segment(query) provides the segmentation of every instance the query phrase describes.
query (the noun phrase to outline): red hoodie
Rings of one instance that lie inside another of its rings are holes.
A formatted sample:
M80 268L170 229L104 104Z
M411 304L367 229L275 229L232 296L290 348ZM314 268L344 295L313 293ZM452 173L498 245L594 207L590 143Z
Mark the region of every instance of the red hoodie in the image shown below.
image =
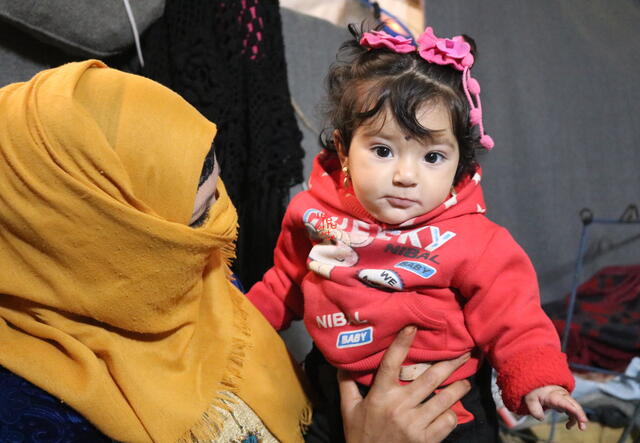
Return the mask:
M388 226L372 218L356 199L352 189L343 188L339 161L334 153L324 150L315 159L308 190L296 195L287 209L274 256L274 267L249 291L248 296L277 330L287 328L292 320L302 318L316 345L332 365L350 371L359 383L370 384L383 354L399 331L407 325L417 325L418 332L404 364L411 364L451 359L473 350L472 358L454 373L444 384L470 376L475 372L484 353L498 373L498 384L507 408L522 414L529 412L521 398L533 389L547 385L560 385L571 391L574 384L554 326L541 309L536 274L528 257L507 231L486 218L479 172L456 186L456 194L428 213L399 225Z

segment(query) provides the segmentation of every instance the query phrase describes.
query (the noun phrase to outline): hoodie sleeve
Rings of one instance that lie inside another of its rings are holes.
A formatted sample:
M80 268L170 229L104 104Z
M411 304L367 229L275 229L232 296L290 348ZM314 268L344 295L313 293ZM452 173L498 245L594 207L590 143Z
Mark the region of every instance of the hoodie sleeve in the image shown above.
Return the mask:
M266 272L262 280L258 282L248 291L247 296L250 300L261 312L276 330L280 330L288 328L292 320L302 318L304 305L300 285L307 272L306 261L312 245L302 221L296 219L294 207L299 200L294 199L290 204L284 216L280 234L274 252L274 266Z
M530 413L522 398L536 388L548 385L559 385L572 392L575 382L568 366L565 354L560 351L560 341L554 326L541 308L536 273L527 255L504 228L498 228L484 251L475 263L471 263L463 273L466 277L459 289L467 300L464 311L468 329L476 342L498 373L498 382L505 405L511 410L522 415Z

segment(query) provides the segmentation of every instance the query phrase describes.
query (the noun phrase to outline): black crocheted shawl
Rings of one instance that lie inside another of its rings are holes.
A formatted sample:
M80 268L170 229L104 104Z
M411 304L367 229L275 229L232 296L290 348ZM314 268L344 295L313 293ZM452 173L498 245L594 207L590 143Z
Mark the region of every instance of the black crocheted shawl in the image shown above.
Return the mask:
M141 73L169 87L181 95L218 126L218 134L215 141L216 154L221 166L223 179L239 214L238 257L233 268L246 289L259 280L273 262L273 253L291 186L302 181L302 160L301 133L298 129L291 104L288 86L279 6L277 1L243 0L167 0L164 16L143 35L144 68Z

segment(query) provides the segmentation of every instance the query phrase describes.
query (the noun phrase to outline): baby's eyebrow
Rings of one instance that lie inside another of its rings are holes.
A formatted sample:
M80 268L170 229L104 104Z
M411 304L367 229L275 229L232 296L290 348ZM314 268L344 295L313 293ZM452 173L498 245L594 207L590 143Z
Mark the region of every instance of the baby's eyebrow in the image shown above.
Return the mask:
M454 136L445 132L447 130L432 130L432 134L426 136L416 138L426 145L446 145L453 148L456 144L456 140ZM409 136L409 138L414 138L413 136ZM406 136L404 140L408 140Z
M454 145L454 140L452 137L445 135L436 135L432 137L431 138L431 142L435 144L441 144Z
M456 150L456 145L451 140L447 139L435 139L437 140L433 140L431 144L432 146L445 147L451 150Z

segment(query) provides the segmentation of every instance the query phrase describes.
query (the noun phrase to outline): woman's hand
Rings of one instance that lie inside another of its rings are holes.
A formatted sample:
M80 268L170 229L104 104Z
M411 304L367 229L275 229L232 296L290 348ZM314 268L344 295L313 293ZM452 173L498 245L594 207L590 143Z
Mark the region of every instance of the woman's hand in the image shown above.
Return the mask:
M582 408L566 389L560 386L554 385L550 385L535 389L525 396L524 398L531 415L539 420L544 420L544 409L554 409L560 412L564 412L569 416L569 420L566 425L567 430L571 428L577 423L580 430L585 430L588 420Z
M374 382L366 398L361 396L355 382L343 371L339 371L338 375L345 435L347 443L374 442L426 442L430 443L442 441L455 427L457 423L456 415L449 408L469 391L470 385L465 379L451 384L427 401L422 403L443 381L469 358L469 353L456 359L435 364L409 384L400 385L398 379L401 365L405 358L416 332L416 327L408 327L400 332L384 356Z

